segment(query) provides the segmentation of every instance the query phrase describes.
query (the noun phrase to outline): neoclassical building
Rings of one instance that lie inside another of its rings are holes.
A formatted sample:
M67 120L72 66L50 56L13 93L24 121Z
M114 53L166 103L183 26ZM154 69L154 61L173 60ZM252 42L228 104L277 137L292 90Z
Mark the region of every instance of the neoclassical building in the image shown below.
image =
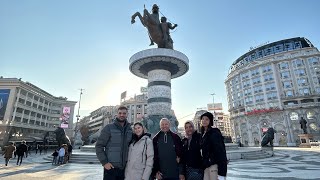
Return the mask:
M297 146L300 142L298 135L302 133L299 122L302 117L307 120L308 133L312 134L315 140L320 140L320 52L307 38L300 37L277 41L254 48L240 57L232 64L228 75L225 81L228 97L228 104L231 122L234 127L236 136L240 138L243 144L250 146L254 146L259 144L264 133L269 127L273 127L276 131L274 142L274 146Z

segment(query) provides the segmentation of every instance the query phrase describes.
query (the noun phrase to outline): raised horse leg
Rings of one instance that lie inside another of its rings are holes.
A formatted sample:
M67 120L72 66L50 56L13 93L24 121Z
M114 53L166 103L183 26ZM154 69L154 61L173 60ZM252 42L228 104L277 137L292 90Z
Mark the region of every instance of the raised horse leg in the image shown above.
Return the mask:
M146 26L144 22L144 18L142 16L139 12L136 12L136 13L132 15L131 20L132 25L134 22L135 24L135 18L138 16L143 26Z

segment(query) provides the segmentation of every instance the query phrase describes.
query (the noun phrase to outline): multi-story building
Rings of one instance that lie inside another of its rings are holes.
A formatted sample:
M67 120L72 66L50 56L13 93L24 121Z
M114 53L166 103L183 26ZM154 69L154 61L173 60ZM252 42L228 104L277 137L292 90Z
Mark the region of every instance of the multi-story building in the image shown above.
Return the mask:
M229 115L222 112L217 112L213 113L215 114L215 126L220 130L223 135L223 136L227 136L232 137L232 134L230 120Z
M280 146L295 146L299 144L300 140L298 136L303 132L300 127L299 121L302 117L308 121L308 133L312 134L314 138L319 140L320 136L319 126L320 122L320 52L310 41L305 38L298 37L279 41L268 44L252 49L240 57L232 64L228 75L225 81L228 97L228 104L230 115L230 119L235 127L235 135L241 138L242 143L251 146L259 144L264 133L269 127L273 127L276 131L274 144Z
M122 102L121 101L121 105L127 107L128 109L128 122L133 123L141 121L142 119L143 118L147 116L147 94L139 94L141 95L137 95Z
M57 127L61 127L65 129L67 135L72 139L73 135L73 123L74 107L77 101L69 101L64 97L56 97L28 82L24 82L16 78L6 78L0 77L0 146L6 145L8 141L18 141L25 140L28 142L43 141L47 132L53 132Z
M193 121L195 127L195 131L196 129L199 133L200 131L200 127L201 123L200 120L200 116L206 112L208 111L203 109L201 110L197 110L192 121Z
M86 118L89 118L88 125L89 129L89 133L90 135L95 133L101 129L106 125L112 122L117 113L117 110L119 106L103 106L90 113L90 115Z

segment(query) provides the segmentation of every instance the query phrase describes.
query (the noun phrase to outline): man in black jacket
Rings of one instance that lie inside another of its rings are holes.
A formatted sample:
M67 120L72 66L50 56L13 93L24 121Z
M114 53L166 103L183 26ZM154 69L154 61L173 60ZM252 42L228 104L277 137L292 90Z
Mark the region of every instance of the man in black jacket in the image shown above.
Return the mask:
M118 113L116 118L113 123L106 125L103 129L96 143L96 153L99 160L104 168L104 180L124 180L124 171L128 156L128 151L129 143L132 137L132 130L130 126L131 124L127 122L127 113L128 111L126 107L120 106L118 109Z
M27 153L27 148L28 148L25 141L22 141L22 142L17 148L16 152L18 156L17 163L15 164L19 165L17 164L21 165L24 154ZM19 162L20 159L20 164Z
M184 166L184 171L186 178L186 180L203 180L203 170L201 169L202 161L201 151L200 146L201 136L198 132L194 130L194 125L191 121L187 121L184 126L185 130L186 136L182 141L183 145L183 149L182 162Z

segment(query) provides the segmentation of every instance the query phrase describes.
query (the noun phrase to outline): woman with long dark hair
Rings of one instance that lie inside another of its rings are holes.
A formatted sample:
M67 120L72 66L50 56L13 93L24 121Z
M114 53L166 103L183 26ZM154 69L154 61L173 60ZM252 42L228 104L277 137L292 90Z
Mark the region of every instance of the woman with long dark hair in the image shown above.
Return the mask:
M213 114L209 112L205 112L207 113L202 114L200 118L201 120L201 147L203 160L202 162L202 166L204 170L204 180L224 180L226 176L227 172L227 160L224 139L219 129L217 128L213 128Z
M151 174L153 165L154 151L152 140L150 138L150 134L144 132L144 128L142 124L138 122L133 125L134 130L134 134L129 146L128 160L127 163L125 171L125 180L130 180L134 179L141 180L149 180L149 178Z

